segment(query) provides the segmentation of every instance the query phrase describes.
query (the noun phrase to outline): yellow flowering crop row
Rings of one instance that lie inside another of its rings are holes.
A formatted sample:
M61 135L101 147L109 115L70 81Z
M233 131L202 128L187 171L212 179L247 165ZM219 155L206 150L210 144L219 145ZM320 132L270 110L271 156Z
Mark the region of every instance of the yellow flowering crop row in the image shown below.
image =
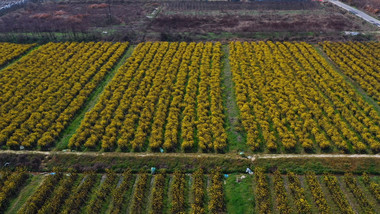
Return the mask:
M241 115L243 125L247 133L247 144L254 150L266 149L273 152L294 151L299 144L306 151L312 151L318 149L325 151L334 150L339 150L343 152L359 152L369 152L369 148L375 153L380 152L380 118L374 108L364 101L355 91L311 45L304 43L278 43L269 42L249 43L231 42L230 47L230 61L237 100Z
M371 181L369 175L366 173L363 174L363 179L364 183L367 187L378 202L380 202L380 185L377 183L373 181Z
M133 198L131 212L134 213L139 214L143 214L144 212L144 208L146 201L146 191L149 185L150 179L149 175L145 173L143 174L141 174L141 175L137 181L136 185L136 189L135 189Z
M260 168L256 167L254 172L255 176L255 181L256 189L255 187L256 204L258 212L259 213L263 213L267 214L272 213L271 207L271 203L269 185L267 176L264 172L262 168Z
M332 198L339 208L342 213L352 214L355 213L352 208L347 199L347 198L342 191L339 185L337 177L332 175L325 175L324 177L324 181L326 184L331 194Z
M193 195L194 201L191 205L191 213L194 214L204 214L206 211L204 207L205 197L205 190L204 173L203 169L198 169L193 175L193 180L194 180L192 188L193 190Z
M278 170L277 169L274 173L274 190L276 195L277 209L283 214L288 214L292 213L292 211L289 205L289 201L284 184L283 178Z
M85 147L95 149L101 147L105 150L113 150L118 147L122 150L144 151L148 148L154 152L163 149L167 151L176 151L182 142L181 149L188 152L196 149L196 141L201 151L223 151L227 145L227 136L225 132L220 79L221 68L220 59L222 55L220 43L189 43L148 42L139 44L135 49L132 55L120 69L114 78L107 87L100 100L91 111L87 113L78 131L70 140L69 147L74 148L80 148Z
M314 200L320 212L321 213L326 214L330 214L331 212L330 208L327 203L325 196L314 172L308 172L305 177L305 178Z
M223 176L220 168L215 168L211 173L211 181L212 183L209 189L209 196L210 200L208 205L209 213L214 214L225 213L226 209L225 199L224 194L223 180Z
M373 214L375 213L373 206L374 206L372 203L367 200L367 196L364 193L359 187L355 178L354 178L352 173L347 173L344 175L344 179L345 183L348 188L352 193L360 205L361 208L364 213Z
M180 170L176 170L174 173L172 187L172 192L171 209L171 213L175 213L184 214L186 210L185 191L186 186L186 182L185 173L181 172Z
M322 47L329 57L340 67L344 74L356 81L366 92L369 95L377 101L380 106L380 47L372 42L373 43L347 42L349 43L337 42L338 43L330 42L322 43Z
M305 192L304 188L301 187L301 184L299 179L296 174L292 173L294 172L289 172L288 175L289 185L289 189L290 189L297 209L297 213L311 213L311 206L305 197Z
M0 145L6 145L12 148L17 148L21 145L28 148L33 148L37 146L43 147L50 147L58 137L87 99L90 94L112 68L128 46L128 43L115 43L117 44L99 42L81 43L49 43L33 51L29 54L0 72Z
M0 66L2 66L6 64L14 59L18 56L24 53L31 48L35 46L35 44L28 44L22 45L24 44L3 43L0 43Z

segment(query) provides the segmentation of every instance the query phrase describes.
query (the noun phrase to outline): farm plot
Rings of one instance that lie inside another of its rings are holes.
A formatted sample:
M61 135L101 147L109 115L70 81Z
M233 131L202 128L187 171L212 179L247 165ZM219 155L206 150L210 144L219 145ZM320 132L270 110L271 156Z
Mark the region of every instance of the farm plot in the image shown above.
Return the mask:
M378 153L380 149L380 118L375 109L366 102L354 90L311 45L304 43L279 43L267 42L249 43L231 42L230 47L230 62L236 90L237 101L241 114L243 125L247 133L247 143L254 151L285 152L327 152L334 151L350 153Z
M70 43L50 43L40 47L18 61L4 69L0 73L0 145L15 149L21 146L31 149L36 147L47 148L52 146L55 140L72 119L77 111L81 108L91 93L104 77L112 68L124 52L128 45L127 43Z
M110 213L114 214L123 213L183 213L188 212L200 214L205 213L207 209L211 213L224 213L226 208L224 200L223 177L220 170L214 170L209 174L204 174L203 170L199 170L192 175L177 171L172 174L168 174L161 172L155 175L151 175L146 173L133 174L128 170L121 174L117 174L113 171L109 171L105 174L97 174L92 172L82 173L73 173L75 172L64 173L59 171L43 175L39 186L28 196L22 196L20 192L23 188L27 188L31 179L27 179L37 175L30 175L23 170L19 170L14 172L6 171L0 172L2 176L0 194L7 197L1 199L1 209L2 213L36 213L40 214L71 213ZM25 197L26 202L19 206L18 210L8 206L10 201L12 206L20 197ZM12 184L8 184L10 179L14 179ZM206 204L205 196L209 199ZM205 183L210 179L208 185Z
M365 90L367 94L377 101L380 106L380 43L376 42L360 43L362 42L351 42L347 43L337 42L338 43L330 42L326 42L322 43L323 49L327 54L341 69L343 73L355 81L359 84L361 88Z
M105 90L99 101L91 111L87 113L76 133L70 140L69 148L82 149L86 148L96 150L103 149L107 151L114 150L118 148L124 151L158 151L162 150L169 151L224 151L227 145L220 85L221 61L222 52L220 43L190 43L146 42L138 45L128 60L121 68Z
M25 45L21 44L5 43L0 43L0 66L2 66L8 63L34 46L36 45L34 44L29 44Z
M378 201L379 186L376 181L379 177L366 174L359 176L348 173L338 176L330 174L320 175L309 172L305 175L298 175L292 172L282 174L278 171L271 173L265 173L259 168L255 168L255 175L241 174L231 174L226 178L219 169L212 170L208 173L200 169L191 174L186 174L177 169L173 174L163 172L153 175L143 173L133 174L129 169L120 175L110 170L103 174L97 174L92 172L82 173L65 173L57 171L53 173L34 175L28 174L24 170L12 171L2 171L0 195L8 196L2 200L1 213L47 213L51 214L58 213L195 213L282 213L378 213L380 208ZM41 178L40 185L34 188L32 192L27 195L22 191L29 188L35 175ZM15 202L22 199L27 202L15 207ZM3 204L5 199L8 203Z

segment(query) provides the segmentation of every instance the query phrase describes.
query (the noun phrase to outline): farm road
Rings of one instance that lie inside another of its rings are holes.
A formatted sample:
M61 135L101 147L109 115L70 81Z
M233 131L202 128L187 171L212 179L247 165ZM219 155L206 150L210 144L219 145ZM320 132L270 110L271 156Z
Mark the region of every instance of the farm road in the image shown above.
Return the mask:
M363 12L337 0L329 0L329 2L350 12L361 18L370 23L375 25L380 28L380 21L370 16Z
M233 159L241 159L244 158L236 154L231 153L223 154L189 153L134 153L112 152L70 152L56 151L52 152L46 151L22 151L4 150L0 151L0 155L3 154L34 154L49 155L60 154L75 155L94 156L117 157L132 157L130 156L139 157L159 156L174 157L215 157ZM371 155L369 154L253 154L250 158L253 162L257 159L266 159L301 158L380 158L380 154Z

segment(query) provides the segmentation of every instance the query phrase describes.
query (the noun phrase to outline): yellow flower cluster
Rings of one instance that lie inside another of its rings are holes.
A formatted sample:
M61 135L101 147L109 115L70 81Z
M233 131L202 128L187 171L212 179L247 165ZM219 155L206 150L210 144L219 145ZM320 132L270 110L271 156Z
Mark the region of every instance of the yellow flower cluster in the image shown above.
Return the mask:
M256 205L258 208L258 212L261 213L272 213L271 210L271 201L269 188L268 179L262 168L256 167L254 171L255 177L255 182L256 188L255 186Z
M0 43L0 66L2 66L8 63L14 59L18 56L24 53L28 50L36 45L37 44L28 44L22 45L24 44L3 43Z
M172 190L171 212L172 213L184 214L186 210L185 192L186 184L185 174L179 170L175 170L173 177Z
M165 178L165 174L161 173L157 175L156 174L154 181L154 186L152 192L153 196L152 201L152 209L151 214L162 214L163 212L164 207L165 187L165 183L166 179Z
M120 57L125 51L128 44L124 43L106 43L100 42L96 43L92 42L88 43L68 43L49 43L32 52L15 63L0 72L0 146L5 144L9 147L16 148L20 145L29 148L33 148L38 145L43 148L51 146L63 130L88 98L90 94L112 68Z
M209 213L214 214L216 214L225 213L226 209L226 206L224 197L223 176L221 172L221 169L218 167L211 172L211 181L212 183L209 189L209 196L210 200L208 205Z
M306 214L307 213L311 213L311 206L308 202L305 197L305 191L301 186L301 185L300 181L296 174L292 173L294 172L289 172L288 175L289 184L289 188L291 191L292 195L294 199L294 202L297 208L297 213L302 213Z
M203 169L198 169L193 175L193 180L194 180L192 188L193 190L193 195L194 201L191 206L191 213L194 214L202 214L206 212L204 207L205 195L205 190L204 173Z
M0 212L5 213L6 210L9 205L11 197L14 197L25 183L29 176L25 168L18 168L16 171L11 173L4 181L0 190Z
M314 172L308 172L305 177L307 183L312 194L314 200L321 214L330 214L331 212L330 208L327 203L326 199L323 192L322 191L321 185L320 185Z
M306 151L312 151L317 149L328 150L338 149L344 152L351 152L350 147L355 152L369 152L368 147L375 153L380 152L380 118L375 109L363 100L355 91L311 45L304 43L279 43L267 42L249 43L231 42L230 47L230 61L237 100L241 115L243 125L247 133L247 143L254 150L267 149L274 152L294 151L299 144Z
M380 50L379 43L369 42L350 42L346 43L340 42L323 42L322 45L323 49L332 60L340 67L344 74L356 81L366 92L369 95L376 100L380 106Z
M352 173L346 173L344 176L344 180L346 185L351 192L359 203L363 213L374 214L375 214L374 208L373 207L374 205L368 201L366 196L365 196L363 192L359 187L355 178L354 178Z
M276 196L277 208L281 214L288 214L292 213L292 211L290 207L288 202L288 198L284 184L283 178L278 170L277 169L274 173L274 188Z
M119 186L113 190L113 204L111 214L117 214L122 213L122 209L125 202L124 201L125 197L124 196L127 191L133 187L134 186L130 184L135 181L134 180L134 179L130 169L128 169L123 173L122 178L123 179Z
M18 212L18 214L33 213L37 213L41 208L44 204L48 198L50 198L53 193L54 189L62 178L63 174L59 172L55 172L57 173L53 175L49 175L49 177L45 179L43 183L38 188L25 204Z
M380 184L377 183L373 181L371 181L369 175L367 173L363 173L363 181L364 183L379 203L380 201Z
M79 148L83 146L89 148L97 148L101 141L101 147L105 150L112 150L118 147L122 150L145 151L148 146L151 151L157 151L161 148L167 151L176 151L181 141L183 151L193 151L196 147L196 141L202 151L217 151L221 152L227 147L227 137L224 127L224 119L221 93L220 78L221 68L220 59L222 55L220 43L189 43L148 42L139 44L108 86L97 104L86 116L77 132L70 140L69 146Z
M329 175L325 175L324 177L324 181L328 188L334 201L338 206L340 210L342 213L353 214L355 213L352 208L343 192L342 191L340 187L336 176Z
M136 184L136 189L135 189L132 203L132 207L131 209L132 213L141 214L143 214L146 201L146 190L147 190L149 185L150 179L148 180L149 177L148 174L144 173L145 174L141 174Z
M105 180L101 185L101 186L98 190L92 194L94 195L92 198L89 202L86 209L86 213L101 213L103 208L104 208L105 203L110 196L112 192L112 190L116 187L118 179L118 178L115 172L111 170L106 170L107 172L107 176Z
M63 206L63 210L59 213L65 214L69 214L76 213L74 214L80 213L82 206L84 206L88 201L91 194L91 192L94 187L99 180L97 175L95 172L91 172L86 175L85 174L85 179L83 183L78 188L74 193L70 194L69 195L68 199L64 202Z

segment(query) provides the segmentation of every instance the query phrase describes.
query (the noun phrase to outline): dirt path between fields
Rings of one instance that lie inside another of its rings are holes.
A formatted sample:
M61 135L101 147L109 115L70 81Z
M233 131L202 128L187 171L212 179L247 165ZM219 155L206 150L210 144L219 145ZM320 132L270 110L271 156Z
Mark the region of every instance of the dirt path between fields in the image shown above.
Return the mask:
M254 161L257 159L275 159L308 158L380 158L380 154L371 155L367 154L255 154L245 157L235 154L230 153L224 154L187 153L134 153L112 152L74 152L52 151L22 151L5 150L1 151L0 150L0 154L30 154L53 155L75 155L94 156L117 157L152 157L156 156L158 157L162 156L169 157L180 157L189 158L193 157L196 158L209 157L235 159L244 159L248 158Z

